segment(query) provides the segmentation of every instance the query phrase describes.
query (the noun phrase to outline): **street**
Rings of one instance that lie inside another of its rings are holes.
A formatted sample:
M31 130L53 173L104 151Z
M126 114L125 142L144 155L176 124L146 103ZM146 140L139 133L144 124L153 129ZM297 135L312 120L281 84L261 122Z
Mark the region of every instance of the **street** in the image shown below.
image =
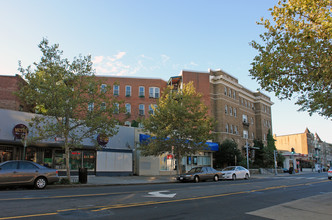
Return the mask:
M301 175L288 175L257 177L246 180L210 182L137 185L116 186L53 188L43 190L19 189L0 190L0 207L1 211L0 219L214 219L218 218L225 219L286 219L285 215L294 217L290 219L330 219L331 215L325 213L324 203L319 203L324 197L332 198L332 181L327 179L327 173L309 173Z

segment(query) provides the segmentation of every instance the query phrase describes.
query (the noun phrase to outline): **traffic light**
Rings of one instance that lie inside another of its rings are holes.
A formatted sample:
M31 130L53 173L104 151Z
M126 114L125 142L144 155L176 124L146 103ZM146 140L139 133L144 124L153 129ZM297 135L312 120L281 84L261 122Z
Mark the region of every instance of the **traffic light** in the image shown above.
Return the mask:
M294 154L295 152L294 148L291 148L291 154Z

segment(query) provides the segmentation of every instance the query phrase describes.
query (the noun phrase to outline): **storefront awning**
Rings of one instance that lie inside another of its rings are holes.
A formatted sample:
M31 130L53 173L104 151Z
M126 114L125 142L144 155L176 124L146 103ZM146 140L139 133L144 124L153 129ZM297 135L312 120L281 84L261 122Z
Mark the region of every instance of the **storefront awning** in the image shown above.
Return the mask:
M218 143L212 142L208 142L204 143L208 146L203 150L215 151L218 151L219 150L219 146ZM144 134L140 134L139 139L140 143L142 143L147 142L150 138L152 136Z

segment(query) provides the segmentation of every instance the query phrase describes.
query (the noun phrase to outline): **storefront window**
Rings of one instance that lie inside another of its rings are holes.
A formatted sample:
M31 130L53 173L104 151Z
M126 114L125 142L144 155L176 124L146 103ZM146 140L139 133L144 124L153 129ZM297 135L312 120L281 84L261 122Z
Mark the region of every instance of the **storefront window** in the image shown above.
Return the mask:
M83 151L83 167L88 169L89 170L94 170L95 168L95 152L91 151Z
M55 169L62 170L60 169L65 169L65 158L64 151L57 150L56 152L55 150L54 161Z
M77 170L82 167L82 158L81 151L73 151L72 153L71 151L70 158L70 166L71 170Z
M12 158L13 156L13 152L12 152L13 150L6 147L0 147L0 163L3 162L14 159Z
M175 159L173 155L171 154L163 154L160 158L160 170L165 171L171 171L175 169Z

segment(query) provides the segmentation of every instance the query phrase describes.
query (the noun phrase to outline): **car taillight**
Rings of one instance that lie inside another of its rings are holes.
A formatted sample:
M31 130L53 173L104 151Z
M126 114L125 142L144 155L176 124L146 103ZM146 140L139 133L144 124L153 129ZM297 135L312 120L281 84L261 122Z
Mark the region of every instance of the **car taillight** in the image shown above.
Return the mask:
M332 173L332 169L331 172L329 169L328 173Z
M56 174L58 175L58 170L56 170Z

